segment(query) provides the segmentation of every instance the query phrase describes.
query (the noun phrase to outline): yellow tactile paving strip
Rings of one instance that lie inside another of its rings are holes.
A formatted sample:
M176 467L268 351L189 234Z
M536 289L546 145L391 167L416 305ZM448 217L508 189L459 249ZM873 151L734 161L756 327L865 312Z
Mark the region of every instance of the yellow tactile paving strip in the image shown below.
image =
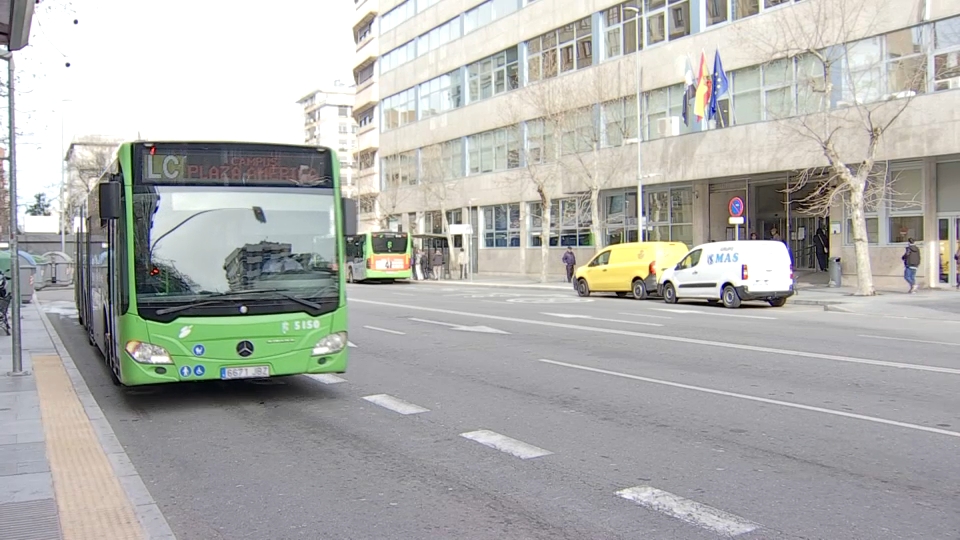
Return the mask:
M46 441L47 455L51 470L64 540L144 540L145 536L128 498L99 442L95 432L75 391L58 355L36 355L32 359L40 401L40 406Z

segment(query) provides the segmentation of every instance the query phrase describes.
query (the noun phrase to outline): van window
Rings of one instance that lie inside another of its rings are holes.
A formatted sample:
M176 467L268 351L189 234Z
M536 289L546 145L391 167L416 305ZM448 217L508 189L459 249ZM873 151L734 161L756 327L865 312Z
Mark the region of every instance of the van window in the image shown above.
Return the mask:
M692 268L698 265L702 252L703 251L699 249L690 253L681 261L679 265L679 269L687 269Z
M588 266L599 266L606 265L609 260L611 252L608 250L603 252L596 257L590 262Z

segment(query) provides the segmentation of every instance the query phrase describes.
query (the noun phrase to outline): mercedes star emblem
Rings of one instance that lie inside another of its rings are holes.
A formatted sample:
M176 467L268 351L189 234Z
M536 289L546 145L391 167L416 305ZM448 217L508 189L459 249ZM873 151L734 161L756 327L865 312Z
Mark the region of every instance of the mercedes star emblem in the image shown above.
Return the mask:
M244 357L249 357L254 351L254 345L249 341L244 341L238 342L236 349L239 356Z

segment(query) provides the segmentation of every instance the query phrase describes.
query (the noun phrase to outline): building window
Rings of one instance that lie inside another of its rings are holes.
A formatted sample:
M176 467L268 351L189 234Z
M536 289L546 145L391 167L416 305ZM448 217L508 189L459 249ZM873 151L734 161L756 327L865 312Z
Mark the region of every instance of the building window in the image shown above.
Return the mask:
M520 247L520 203L513 203L482 207L484 226L484 247L491 248Z
M380 70L381 74L385 73L416 58L416 40L412 40L396 48L381 57L380 64Z
M421 150L421 167L425 181L445 181L463 177L464 175L462 139L455 139L426 147Z
M733 101L733 125L741 125L762 121L761 76L761 70L760 65L733 71L731 81L731 93Z
M338 127L338 132L341 134L348 134L349 132L349 126L346 124L340 124Z
M543 119L534 119L526 122L526 159L525 164L530 165L541 164L556 161L558 155L557 140L554 134L554 124Z
M383 33L393 29L403 22L411 18L415 13L415 0L407 0L382 16L380 24L380 32Z
M467 34L496 20L504 17L517 10L520 5L519 0L490 0L468 11L464 15L464 34Z
M456 70L421 84L419 88L420 104L419 112L421 120L449 110L459 108L462 104L462 89L461 74L460 70Z
M933 75L935 91L939 91L955 89L960 89L960 16L936 22L933 26L934 57L933 61L934 71Z
M591 231L591 208L589 198L572 197L552 200L549 230L549 243L550 247L585 246L593 246ZM530 234L529 245L536 247L542 246L543 216L542 202L534 202L529 204L530 219Z
M646 104L644 124L646 140L650 140L690 133L696 130L698 126L692 104L688 107L689 125L683 122L682 112L685 90L683 84L677 84L670 87L654 90L645 94Z
M436 4L440 0L416 0L416 4L417 12L419 13Z
M528 57L528 80L532 82L554 77L558 74L588 67L593 64L592 39L592 19L588 17L549 32L526 42Z
M919 241L923 239L924 197L924 186L922 169L917 168L909 169L892 169L890 175L888 201L887 206L889 210L888 225L888 243L905 243L909 237Z
M520 143L518 126L511 126L468 136L467 141L469 174L477 174L518 168L520 164L519 157Z
M376 194L369 194L365 195L360 195L358 198L358 212L361 214L367 214L374 213L375 211L377 196Z
M636 96L628 96L621 99L604 102L601 106L602 146L607 147L614 147L622 145L624 140L636 138L637 120Z
M638 11L634 9L638 7L638 2L634 0L608 9L603 12L605 45L604 58L614 58L626 54L631 54L637 51L639 45L642 49L642 18L639 17L641 24L638 25ZM638 36L638 27L640 32Z
M600 141L600 137L595 125L594 112L594 107L589 106L570 111L564 115L561 124L561 155L567 155L592 151Z
M373 122L375 107L371 107L360 114L358 121L359 126L363 127Z
M355 44L359 44L371 36L374 22L375 18L361 27L355 30Z
M408 213L408 225L407 233L414 234L419 232L417 216L416 212Z
M358 163L361 170L372 168L374 166L376 158L376 151L371 151L369 152L363 152L358 155Z
M884 58L885 64L886 92L894 97L907 97L922 93L926 93L928 84L927 67L928 56L925 52L925 27L918 26L893 32L884 36L885 51ZM960 31L960 24L956 30Z
M865 39L845 45L845 53L843 63L842 97L843 105L850 106L863 103L870 103L879 100L883 92L882 52L882 37L878 36Z
M643 195L646 200L645 214L647 218L647 229L645 235L645 241L660 241L683 242L689 246L693 245L693 190L690 186L682 188L674 188L664 191L647 192Z
M385 191L388 187L395 187L403 185L415 185L418 183L417 158L417 153L415 150L387 157L382 160L381 167L381 191Z
M429 211L424 213L424 223L425 231L434 234L443 234L444 232L442 215L440 211Z
M515 46L473 63L467 66L469 94L469 104L519 88L518 66L518 56L517 47Z
M347 106L338 106L338 116L341 117L350 117L351 113L351 107Z
M384 99L382 105L382 117L381 121L382 131L385 131L409 124L417 120L416 107L416 88L409 89Z
M370 80L373 76L376 63L372 63L355 73L355 79L358 86Z
M417 52L418 56L422 56L428 52L436 49L443 45L461 37L461 22L459 16L443 24L418 37L417 42Z

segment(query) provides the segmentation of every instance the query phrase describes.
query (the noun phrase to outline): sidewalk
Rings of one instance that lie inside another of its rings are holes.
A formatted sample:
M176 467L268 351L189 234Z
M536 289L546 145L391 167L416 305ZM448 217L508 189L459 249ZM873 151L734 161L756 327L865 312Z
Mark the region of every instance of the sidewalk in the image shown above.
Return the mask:
M789 299L789 304L807 306L821 306L824 310L865 315L917 319L946 320L960 322L960 292L949 288L921 290L911 295L902 290L896 291L877 291L877 295L872 297L855 296L855 289L850 287L832 288L820 283L823 274L812 274L808 276L802 276L797 284L797 294ZM526 277L482 275L470 280L441 280L413 281L409 283L425 286L435 285L489 287L573 292L573 287L565 281L564 276L548 276L548 283L542 283Z
M4 540L175 540L175 536L134 468L61 341L42 311L42 306L36 301L22 306L22 353L25 376L12 376L11 336L0 336L0 537Z

